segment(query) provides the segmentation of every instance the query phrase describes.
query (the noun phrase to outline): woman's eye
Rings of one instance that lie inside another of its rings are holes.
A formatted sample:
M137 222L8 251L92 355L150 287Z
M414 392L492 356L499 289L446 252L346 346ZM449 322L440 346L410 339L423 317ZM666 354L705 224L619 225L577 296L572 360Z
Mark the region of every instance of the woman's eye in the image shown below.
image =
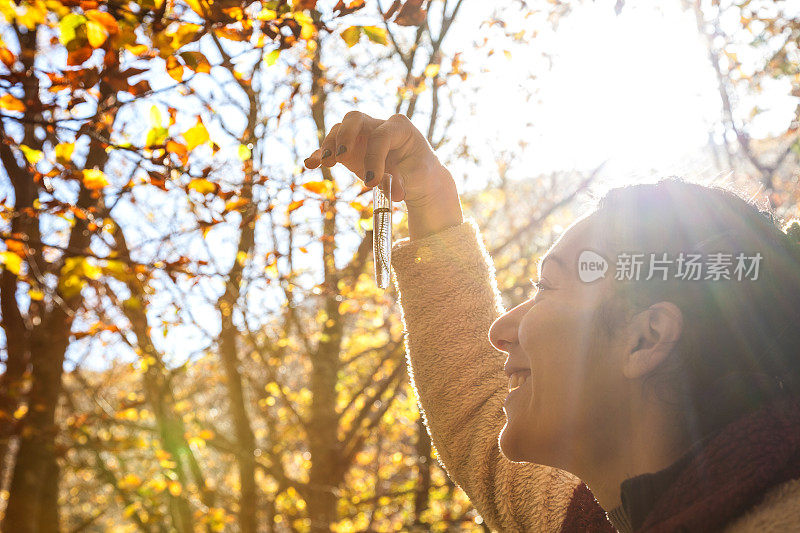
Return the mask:
M535 290L532 292L531 297L532 297L542 291L549 289L549 288L545 283L540 280L535 280L531 279L530 282L533 287Z

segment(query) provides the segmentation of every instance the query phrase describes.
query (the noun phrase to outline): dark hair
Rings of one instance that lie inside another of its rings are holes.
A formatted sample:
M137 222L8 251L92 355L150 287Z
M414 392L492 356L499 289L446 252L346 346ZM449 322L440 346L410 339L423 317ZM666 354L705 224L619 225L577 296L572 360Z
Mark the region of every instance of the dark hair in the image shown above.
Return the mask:
M610 190L599 202L593 217L598 217L603 229L605 251L615 257L619 253L667 253L671 259L682 253L762 254L757 279L703 280L690 281L671 277L664 281L657 277L647 281L617 281L613 304L603 309L605 318L612 321L642 310L659 301L671 301L683 312L684 330L664 369L654 374L649 382L678 400L692 432L704 437L745 412L779 396L800 393L800 247L796 237L800 227L795 223L787 235L778 227L772 215L727 189L702 186L671 177L654 184L634 185Z

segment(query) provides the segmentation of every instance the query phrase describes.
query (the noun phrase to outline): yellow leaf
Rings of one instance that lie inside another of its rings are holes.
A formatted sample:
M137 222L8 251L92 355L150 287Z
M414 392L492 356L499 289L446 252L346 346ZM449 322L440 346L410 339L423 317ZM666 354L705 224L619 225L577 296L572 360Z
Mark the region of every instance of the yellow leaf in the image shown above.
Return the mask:
M279 58L280 50L278 49L274 49L276 50L273 50L267 54L265 60L267 64L267 66L272 66L276 63L278 58Z
M187 5L200 16L203 17L207 16L208 10L205 2L201 0L186 0Z
M14 418L18 420L23 418L26 414L28 411L28 406L26 405L21 405L15 410L14 415L13 413Z
M88 20L86 23L86 32L89 43L93 48L99 48L104 44L108 36L108 34L104 26L95 20Z
M12 273L18 276L20 274L22 262L22 258L18 255L9 251L5 251L0 253L0 262L4 267L6 269Z
M195 39L202 27L202 26L196 24L189 23L180 25L172 36L172 42L171 46L176 50L191 42Z
M157 479L150 481L149 484L154 490L157 493L159 493L166 489L167 485L166 481L162 478L157 478Z
M204 195L208 193L212 193L216 190L216 186L208 180L203 178L196 178L192 179L188 185L188 190L194 190Z
M351 26L343 31L340 35L349 48L353 46L359 42L361 34L361 28L358 26Z
M423 74L427 77L434 77L438 74L440 69L440 65L436 64L429 64L426 68Z
M265 21L274 20L277 16L277 12L274 10L268 9L264 7L261 11L257 14L256 19L261 21Z
M61 143L55 146L55 150L56 160L63 165L67 164L71 161L71 157L74 150L74 143Z
M171 495L175 497L179 496L182 493L182 489L181 484L175 481L170 481L168 484L168 488Z
M94 190L100 190L107 186L109 183L103 171L99 169L83 169L83 183L86 188Z
M230 212L238 209L248 204L249 200L241 198L230 200L225 204L225 212Z
M198 120L195 126L184 132L183 136L187 143L187 150L190 151L196 147L209 141L209 135L207 130L203 124L201 119L198 116Z
M23 12L17 15L17 22L25 27L29 30L33 30L36 25L44 23L46 19L47 9L43 2L23 4Z
M43 292L37 289L29 289L28 294L31 299L32 300L39 301L43 300L44 296Z
M123 490L129 490L138 488L142 482L140 478L136 474L130 473L120 479L118 483L118 487Z
M287 209L287 213L290 213L295 210L302 206L305 200L303 199L301 200L294 201L290 203Z
M372 41L379 44L384 45L388 44L386 29L375 26L363 26L362 29L365 35Z
M252 155L251 149L246 145L240 144L237 151L239 159L244 162L250 159Z
M25 106L23 102L9 93L4 93L0 98L0 109L5 109L10 111L14 111L25 112Z
M130 278L129 268L127 264L121 261L113 260L106 260L106 263L102 270L107 274L121 281L125 281Z
M19 148L23 153L25 157L31 165L34 165L43 159L43 152L29 147L25 145L20 145Z

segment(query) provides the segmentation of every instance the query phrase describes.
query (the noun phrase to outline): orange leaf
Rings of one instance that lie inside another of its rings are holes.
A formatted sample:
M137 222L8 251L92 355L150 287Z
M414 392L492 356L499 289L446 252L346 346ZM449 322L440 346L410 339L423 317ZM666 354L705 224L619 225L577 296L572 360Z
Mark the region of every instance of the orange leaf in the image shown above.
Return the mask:
M299 10L314 9L318 0L295 0L292 5L293 10Z
M91 57L94 49L90 46L84 46L79 48L68 53L67 62L68 66L78 66L82 64Z
M112 34L115 34L119 32L119 27L116 19L109 13L96 10L88 10L85 14L88 19L96 22L102 25L106 31Z
M168 140L166 143L166 151L173 154L177 156L180 161L185 165L188 160L188 150L186 145L182 143L172 140Z
M308 182L302 185L302 187L314 193L321 195L325 195L331 188L331 182L327 180L317 181Z
M178 62L177 58L173 56L169 56L166 60L166 64L167 74L178 82L183 82L183 66Z
M23 102L9 93L4 93L0 98L0 109L5 109L10 111L14 111L25 112L25 106Z
M0 47L0 59L6 66L11 71L16 60L16 56L7 48L3 47Z
M83 182L86 188L94 190L98 190L103 188L109 184L109 183L103 171L98 169L83 169Z
M287 214L292 212L302 206L305 200L301 198L301 200L294 201L290 203L287 209Z

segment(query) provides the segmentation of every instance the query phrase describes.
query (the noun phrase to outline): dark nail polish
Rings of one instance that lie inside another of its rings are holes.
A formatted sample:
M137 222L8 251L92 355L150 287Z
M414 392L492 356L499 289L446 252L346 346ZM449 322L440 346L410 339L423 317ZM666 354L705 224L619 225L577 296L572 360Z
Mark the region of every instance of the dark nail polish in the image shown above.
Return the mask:
M337 151L337 155L340 155L346 152L347 148L345 145L340 145Z
M327 149L323 152L322 157L322 159L326 158L330 156L332 152L328 149Z
M365 175L365 184L369 184L369 183L374 177L374 172L370 170L371 171L367 171Z

